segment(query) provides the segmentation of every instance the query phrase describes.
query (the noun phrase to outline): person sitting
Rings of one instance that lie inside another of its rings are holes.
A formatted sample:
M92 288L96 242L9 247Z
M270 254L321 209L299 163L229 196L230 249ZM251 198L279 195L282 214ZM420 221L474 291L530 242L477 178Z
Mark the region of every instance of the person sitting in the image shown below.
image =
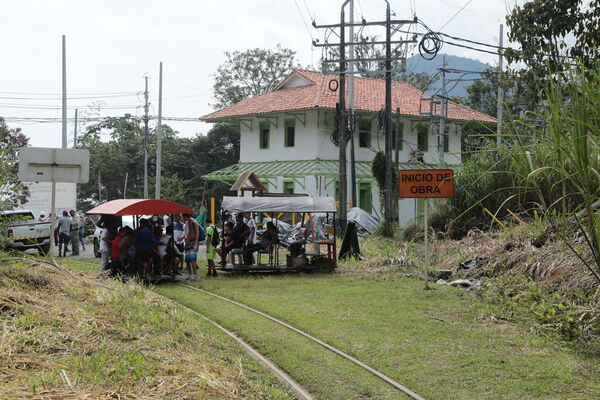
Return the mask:
M180 263L183 258L183 254L176 245L174 239L173 233L174 229L172 225L166 227L166 235L165 235L168 239L166 247L165 264L165 274L175 275L176 268Z
M120 246L119 250L121 263L124 270L128 275L133 275L135 272L136 248L135 241L133 235L134 233L132 228L128 226L124 226L122 229L123 235L121 239Z
M268 221L266 230L262 234L259 240L255 244L247 246L246 251L249 254L261 250L265 250L270 251L273 244L278 243L278 231L274 224L270 221Z
M225 224L225 234L226 240L225 247L221 247L216 250L221 258L221 265L227 265L226 259L229 252L234 249L242 248L245 241L241 235L234 229L234 225L231 221Z

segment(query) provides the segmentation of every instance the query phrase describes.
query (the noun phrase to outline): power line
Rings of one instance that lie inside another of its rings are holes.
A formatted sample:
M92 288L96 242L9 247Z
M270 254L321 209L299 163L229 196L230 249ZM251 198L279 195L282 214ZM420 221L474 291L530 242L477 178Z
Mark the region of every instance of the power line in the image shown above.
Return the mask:
M458 15L472 2L472 0L468 0L466 4L455 14L438 30L440 31L444 28Z

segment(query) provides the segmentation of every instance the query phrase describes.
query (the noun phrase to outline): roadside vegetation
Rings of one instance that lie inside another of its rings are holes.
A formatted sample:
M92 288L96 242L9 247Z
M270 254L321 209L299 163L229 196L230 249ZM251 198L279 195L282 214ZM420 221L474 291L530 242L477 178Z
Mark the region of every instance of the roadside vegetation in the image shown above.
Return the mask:
M122 284L58 266L41 259L1 259L0 264L0 321L2 328L0 347L0 399L80 399L84 398L165 399L199 398L206 399L281 399L294 397L277 380L242 351L235 342L204 320L172 304L133 282Z

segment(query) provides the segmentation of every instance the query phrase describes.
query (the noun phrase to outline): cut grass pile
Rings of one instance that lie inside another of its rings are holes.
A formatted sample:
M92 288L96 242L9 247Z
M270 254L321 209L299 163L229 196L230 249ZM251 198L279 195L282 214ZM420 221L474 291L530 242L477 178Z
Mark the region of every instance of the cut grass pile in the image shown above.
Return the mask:
M279 399L294 397L275 378L239 349L238 345L209 323L132 282L125 284L97 278L80 271L71 271L44 261L0 260L0 321L2 328L0 343L0 399L81 399L85 398L144 399Z
M424 291L422 281L400 277L389 279L377 274L370 276L343 273L330 275L245 277L238 277L202 280L194 285L237 300L266 312L326 341L385 373L428 399L587 399L600 397L600 369L597 356L587 357L556 345L553 341L530 333L524 326L492 317L479 300L455 288L439 287L432 291ZM403 398L400 394L369 374L328 355L327 351L262 318L209 296L173 285L161 285L155 289L180 301L236 331L287 371L320 399L370 399Z

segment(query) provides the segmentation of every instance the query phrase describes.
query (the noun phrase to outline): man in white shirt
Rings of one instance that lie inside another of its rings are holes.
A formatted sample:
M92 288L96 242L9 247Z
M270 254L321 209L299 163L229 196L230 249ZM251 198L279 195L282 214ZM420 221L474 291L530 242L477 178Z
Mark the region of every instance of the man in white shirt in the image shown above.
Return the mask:
M250 229L250 233L248 237L248 244L252 244L256 243L256 223L254 219L252 218L252 214L246 211L245 216L245 222L249 229Z
M70 239L71 223L71 219L67 210L64 210L61 217L58 220L58 225L57 225L59 236L59 257L66 257L67 247Z

